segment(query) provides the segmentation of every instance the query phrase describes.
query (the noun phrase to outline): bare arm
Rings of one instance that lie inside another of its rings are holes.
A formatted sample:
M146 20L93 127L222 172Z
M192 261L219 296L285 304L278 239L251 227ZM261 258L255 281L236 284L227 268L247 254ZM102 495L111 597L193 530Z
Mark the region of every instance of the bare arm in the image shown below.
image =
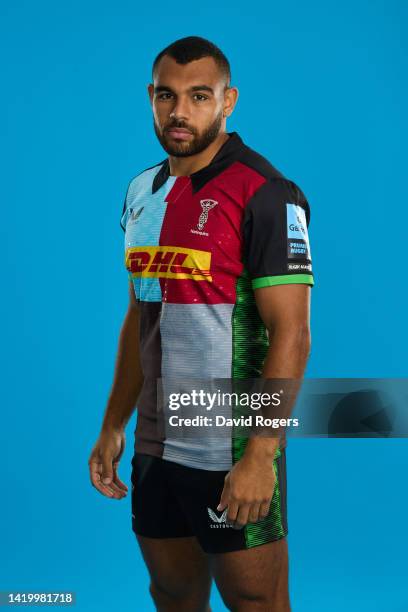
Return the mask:
M88 462L89 466L91 483L99 491L106 496L111 498L120 499L127 494L127 486L118 476L118 466L125 447L125 427L133 412L143 383L143 375L141 366L139 346L139 335L140 313L138 304L136 300L132 283L129 281L129 306L121 329L113 383L109 397L99 437L91 452Z
M259 313L269 333L269 347L262 371L262 378L301 379L305 369L311 346L309 323L310 313L310 286L302 284L289 284L263 287L255 290L255 297ZM276 479L273 467L273 460L280 439L276 437L254 437L249 439L243 457L233 467L226 477L218 510L223 510L228 506L228 521L236 527L241 527L249 522L255 522L267 516L272 498Z
M129 306L121 329L113 383L101 429L124 429L134 410L137 399L143 383L143 376L140 359L139 342L139 329L140 317L139 306L136 300L132 282L129 280Z
M255 297L259 313L269 333L269 347L262 371L262 378L273 379L302 379L311 348L310 321L310 286L302 284L289 284L260 288L255 290ZM279 438L273 437L254 437L249 440L246 450L246 454L268 458L273 457L279 442Z

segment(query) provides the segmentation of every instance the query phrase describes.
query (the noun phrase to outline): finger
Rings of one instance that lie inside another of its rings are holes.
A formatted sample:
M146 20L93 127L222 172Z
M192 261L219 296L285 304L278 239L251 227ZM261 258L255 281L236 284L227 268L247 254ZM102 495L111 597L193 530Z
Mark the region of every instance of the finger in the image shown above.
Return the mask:
M89 472L92 485L97 486L95 485L100 484L100 475L102 467L99 461L91 461L89 464Z
M270 501L261 503L259 515L260 520L261 520L266 517L269 513L270 505Z
M239 506L239 508L234 525L232 526L236 529L240 529L244 527L248 522L248 517L250 508L250 504L243 504Z
M114 481L117 485L120 488L124 491L126 492L128 491L128 487L120 478L118 474L117 470L119 463L115 463L113 464L114 476Z
M259 516L261 504L257 503L255 503L250 506L248 514L248 522L250 523L254 523L258 521L259 520Z
M113 479L109 485L105 485L105 487L109 488L112 492L114 497L118 499L120 499L127 495L126 494L126 493L116 485Z
M114 471L113 478L113 479L109 486L113 487L112 488L120 497L121 498L125 497L127 494L127 490L125 490L119 486L115 479L115 473Z
M100 487L103 487L103 491L108 491L109 493L109 497L117 499L120 499L126 495L123 491L116 486L113 481L110 484L106 485L102 483L102 481L99 482Z
M99 492L108 497L113 497L113 493L112 492L109 488L102 484L98 466L93 465L92 467L91 465L91 482L92 484Z
M217 508L218 512L223 510L228 506L229 502L229 483L226 479L224 485L219 504L218 504Z
M121 498L124 496L123 491L116 486L113 481L108 484L103 483L102 479L103 467L102 463L98 460L90 463L91 469L92 479L92 483L100 492L109 497L114 498Z
M126 494L126 492L118 486L115 482L115 472L113 468L113 476L112 481L108 484L104 484L105 489L110 490L112 494L112 497L119 499L123 498ZM102 464L100 467L100 480L101 484L103 484L101 478L102 480Z
M115 486L112 486L112 484L104 484L101 479L102 477L103 466L99 459L91 459L89 463L90 469L91 482L94 487L100 492L106 496L110 498L122 498L124 495L122 490Z
M113 466L112 457L106 454L101 456L102 467L102 471L101 478L103 484L107 485L111 483L113 479Z
M125 497L127 494L128 490L124 488L116 481L115 474L114 476L110 486L114 487L116 492L117 491L120 495L121 497Z
M226 523L231 525L232 527L235 522L239 510L239 506L237 502L229 500L231 501L228 505L228 511L226 521Z

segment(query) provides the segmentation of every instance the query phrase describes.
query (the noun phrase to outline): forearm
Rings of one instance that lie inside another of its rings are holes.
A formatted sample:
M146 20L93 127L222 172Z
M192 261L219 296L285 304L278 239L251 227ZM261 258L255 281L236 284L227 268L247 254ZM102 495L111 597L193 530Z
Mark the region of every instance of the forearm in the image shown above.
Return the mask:
M283 416L288 417L295 401L297 387L301 378L302 380L310 351L310 334L308 328L302 328L296 331L280 328L274 332L270 332L270 339L268 351L263 366L261 378L266 379L287 379L284 384L278 384L287 388L290 403L285 404ZM279 443L279 435L269 436L252 436L248 441L245 454L258 458L273 458Z
M303 377L304 372L310 351L310 333L307 327L298 329L295 331L281 327L278 329L270 332L269 347L264 363L262 373L262 378L271 379L276 378L299 379Z
M136 402L143 383L143 375L141 365L139 347L139 312L137 307L133 308L129 308L123 323L120 334L114 377L112 388L108 399L107 406L102 425L102 429L123 429L127 423L135 409Z

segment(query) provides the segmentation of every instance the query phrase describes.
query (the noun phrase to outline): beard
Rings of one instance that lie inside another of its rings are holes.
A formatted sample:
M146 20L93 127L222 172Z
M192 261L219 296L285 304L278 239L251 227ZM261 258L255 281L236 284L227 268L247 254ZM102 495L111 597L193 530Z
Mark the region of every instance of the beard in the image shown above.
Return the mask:
M198 134L196 130L187 125L181 121L173 121L162 133L153 118L154 129L157 137L164 150L170 155L176 157L186 157L198 154L205 150L217 137L221 129L223 118L223 114L221 110L214 121L206 128L202 134ZM172 142L168 139L166 131L170 128L184 128L189 130L194 137L188 141Z

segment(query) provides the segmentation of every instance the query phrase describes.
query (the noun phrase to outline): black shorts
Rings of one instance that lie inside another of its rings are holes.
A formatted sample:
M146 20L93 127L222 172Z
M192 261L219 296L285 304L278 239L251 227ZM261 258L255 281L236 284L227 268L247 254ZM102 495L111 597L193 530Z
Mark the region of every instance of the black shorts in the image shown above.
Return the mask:
M287 532L286 475L286 460L285 449L280 449L274 461L276 484L268 516L256 523L250 523L241 529L236 529L226 523L226 512L220 512L216 510L223 488L226 471L211 471L184 466L161 458L144 454L135 453L132 460L132 529L136 534L151 538L196 537L205 553L221 553L250 548L285 537Z

